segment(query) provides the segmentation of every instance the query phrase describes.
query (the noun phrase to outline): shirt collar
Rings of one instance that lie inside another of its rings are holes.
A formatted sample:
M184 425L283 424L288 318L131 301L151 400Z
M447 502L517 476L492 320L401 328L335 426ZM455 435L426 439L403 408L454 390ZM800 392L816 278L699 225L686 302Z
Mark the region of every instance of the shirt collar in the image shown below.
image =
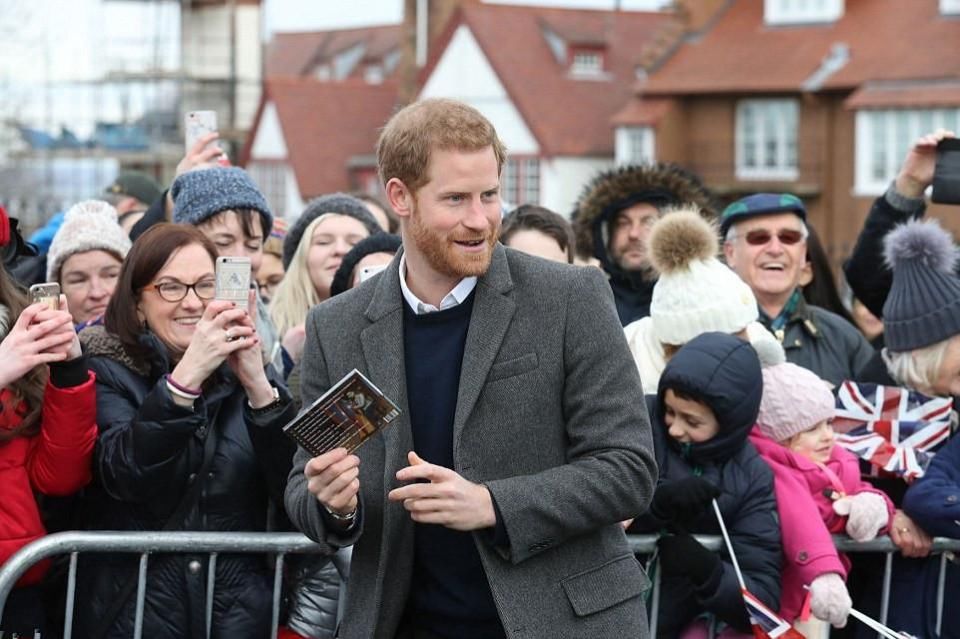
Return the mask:
M452 308L462 303L472 293L476 286L478 278L473 276L462 279L441 301L439 307L423 302L410 290L405 281L406 271L405 255L401 255L399 266L399 276L402 295L413 312L418 315L445 310Z

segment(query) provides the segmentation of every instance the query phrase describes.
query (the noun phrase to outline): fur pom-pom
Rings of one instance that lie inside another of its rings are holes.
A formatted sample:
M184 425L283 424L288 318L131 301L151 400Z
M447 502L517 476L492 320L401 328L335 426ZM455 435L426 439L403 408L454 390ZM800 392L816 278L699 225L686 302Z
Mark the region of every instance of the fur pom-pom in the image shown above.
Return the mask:
M696 260L707 260L716 257L719 249L718 232L715 226L702 217L697 209L690 207L684 207L665 211L663 217L655 223L648 239L649 255L652 266L661 274L688 269L690 264Z
M751 339L751 344L756 351L762 368L779 365L786 362L785 352L782 346L771 333L758 338Z
M949 232L943 229L936 220L921 221L915 220L897 227L884 238L884 258L890 269L894 270L908 263L914 262L927 268L947 274L952 274L960 254Z

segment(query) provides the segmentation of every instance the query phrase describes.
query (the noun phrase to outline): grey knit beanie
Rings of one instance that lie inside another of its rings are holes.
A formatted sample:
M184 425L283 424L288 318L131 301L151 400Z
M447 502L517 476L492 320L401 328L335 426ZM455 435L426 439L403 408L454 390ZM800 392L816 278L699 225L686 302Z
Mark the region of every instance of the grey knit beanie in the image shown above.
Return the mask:
M333 213L353 217L365 225L371 235L382 232L382 229L362 201L352 196L341 193L333 193L317 197L308 202L303 212L287 233L284 241L282 261L285 269L289 268L290 263L306 229L313 220L325 213Z
M883 308L885 346L892 352L904 352L935 344L960 333L960 281L954 273L959 253L950 234L939 226L936 220L922 221L916 220L897 227L884 238L885 259L893 274L893 282Z
M237 167L216 167L190 171L179 176L174 182L170 191L174 204L173 222L197 226L220 212L228 210L248 209L258 211L263 219L265 236L269 234L273 224L273 216L266 200L257 187L245 171Z
M131 246L131 241L118 223L117 211L108 203L98 200L87 200L75 204L66 212L63 222L53 239L47 254L47 268L46 279L50 282L59 281L61 266L71 255L96 250L103 250L116 256L122 262Z

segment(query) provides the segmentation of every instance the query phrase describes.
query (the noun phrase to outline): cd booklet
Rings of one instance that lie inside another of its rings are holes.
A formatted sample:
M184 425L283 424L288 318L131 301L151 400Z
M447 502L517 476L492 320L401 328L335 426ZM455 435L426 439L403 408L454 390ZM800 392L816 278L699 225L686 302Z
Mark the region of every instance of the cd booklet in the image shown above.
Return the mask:
M352 453L366 440L393 422L400 414L399 408L355 368L332 387L306 410L283 428L284 432L315 457L342 446Z

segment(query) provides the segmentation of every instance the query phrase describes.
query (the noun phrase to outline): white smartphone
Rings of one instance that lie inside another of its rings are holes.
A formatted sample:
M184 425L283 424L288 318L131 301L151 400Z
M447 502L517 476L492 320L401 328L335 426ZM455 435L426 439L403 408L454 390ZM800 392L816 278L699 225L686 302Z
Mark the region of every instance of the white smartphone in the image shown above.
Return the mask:
M359 282L361 283L372 277L386 268L389 264L383 264L379 265L363 267L360 271L359 274Z
M248 303L251 279L251 260L246 257L229 257L221 256L216 259L216 288L215 299L232 301L243 308Z
M184 122L185 138L185 148L188 153L198 140L205 135L218 131L216 112L211 110L204 110L200 111L193 111L186 113Z

